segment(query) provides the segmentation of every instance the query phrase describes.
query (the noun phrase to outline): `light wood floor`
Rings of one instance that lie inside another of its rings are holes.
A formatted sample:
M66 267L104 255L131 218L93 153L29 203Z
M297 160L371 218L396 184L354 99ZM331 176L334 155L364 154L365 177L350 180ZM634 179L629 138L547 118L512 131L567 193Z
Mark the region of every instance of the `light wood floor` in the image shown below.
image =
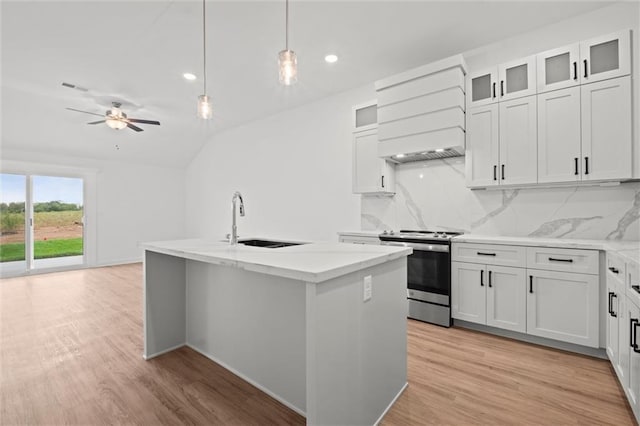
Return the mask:
M97 425L108 424L142 424L146 425L209 424L305 424L303 418L196 352L183 348L147 362L142 359L142 269L140 264L120 266L0 280L0 424L52 425L57 424ZM409 386L383 421L384 425L467 424L597 424L634 425L635 421L608 362L461 329L447 329L409 320Z

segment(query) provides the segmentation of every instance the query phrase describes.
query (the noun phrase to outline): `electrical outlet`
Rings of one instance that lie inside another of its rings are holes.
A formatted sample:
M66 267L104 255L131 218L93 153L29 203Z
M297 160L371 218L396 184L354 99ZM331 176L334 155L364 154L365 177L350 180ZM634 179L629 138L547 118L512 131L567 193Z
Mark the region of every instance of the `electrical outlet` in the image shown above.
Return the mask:
M365 302L371 299L372 297L372 277L373 276L369 275L364 277L363 288L363 301Z

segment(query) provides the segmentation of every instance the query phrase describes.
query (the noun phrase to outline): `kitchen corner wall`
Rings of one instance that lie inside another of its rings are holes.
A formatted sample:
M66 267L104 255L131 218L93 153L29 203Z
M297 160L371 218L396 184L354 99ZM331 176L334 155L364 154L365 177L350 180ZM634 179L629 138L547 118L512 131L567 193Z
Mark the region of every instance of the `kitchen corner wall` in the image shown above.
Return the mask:
M617 186L587 186L556 188L537 188L494 190L468 190L465 183L464 157L396 166L396 195L392 197L363 196L361 204L361 229L372 230L408 228L460 230L469 233L509 236L527 236L604 239L640 240L640 182L623 183ZM636 2L621 2L538 30L464 53L470 71L486 68L504 62L582 40L628 28L632 29L634 112L634 169L637 174L640 170L640 106L640 68L639 31L640 5Z

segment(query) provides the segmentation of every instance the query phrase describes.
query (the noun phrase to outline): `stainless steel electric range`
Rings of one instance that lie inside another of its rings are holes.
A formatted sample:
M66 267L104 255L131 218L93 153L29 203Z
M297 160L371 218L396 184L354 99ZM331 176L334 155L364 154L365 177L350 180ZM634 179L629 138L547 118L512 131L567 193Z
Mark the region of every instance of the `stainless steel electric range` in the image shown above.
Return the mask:
M408 317L426 322L432 323L447 327L451 326L451 313L450 309L451 291L451 238L462 234L458 232L400 230L399 232L389 231L384 231L379 237L383 245L413 247L413 254L407 257L407 295L409 304Z

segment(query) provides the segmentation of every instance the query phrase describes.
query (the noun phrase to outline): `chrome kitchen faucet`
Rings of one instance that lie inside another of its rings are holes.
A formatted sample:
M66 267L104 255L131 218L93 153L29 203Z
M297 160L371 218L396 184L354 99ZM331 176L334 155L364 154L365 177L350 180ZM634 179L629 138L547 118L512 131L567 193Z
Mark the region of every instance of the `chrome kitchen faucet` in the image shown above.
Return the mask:
M238 242L237 228L236 221L236 203L239 198L240 203L239 208L239 212L240 216L245 217L245 212L244 205L242 195L239 191L236 191L233 196L232 201L232 230L231 235L229 240L231 245L236 245Z

